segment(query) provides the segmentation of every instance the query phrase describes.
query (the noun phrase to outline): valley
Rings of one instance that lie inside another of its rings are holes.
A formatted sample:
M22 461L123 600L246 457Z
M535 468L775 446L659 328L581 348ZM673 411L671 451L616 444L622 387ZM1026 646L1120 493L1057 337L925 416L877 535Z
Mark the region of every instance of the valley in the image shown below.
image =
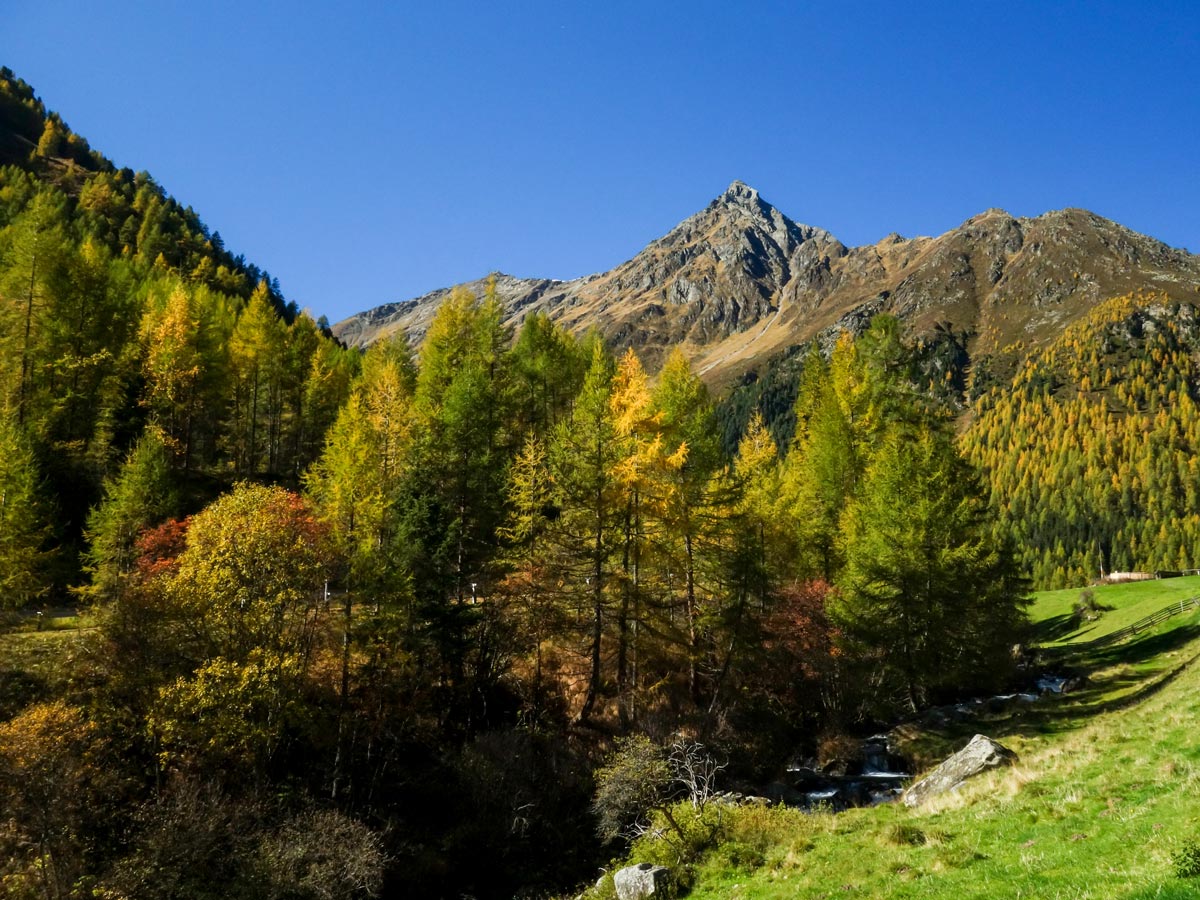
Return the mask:
M1200 568L1200 258L1077 207L1021 218L992 208L935 237L888 237L856 248L787 216L741 180L615 268L566 282L495 274L329 322L300 305L162 184L95 151L12 70L0 68L0 895L18 900L356 900L369 897L612 899L619 867L647 864L665 897L1186 897L1200 871L1193 819L1200 577L1169 577ZM912 807L890 801L980 731L1014 751L1018 761ZM1141 573L1138 583L1105 585L1111 572Z

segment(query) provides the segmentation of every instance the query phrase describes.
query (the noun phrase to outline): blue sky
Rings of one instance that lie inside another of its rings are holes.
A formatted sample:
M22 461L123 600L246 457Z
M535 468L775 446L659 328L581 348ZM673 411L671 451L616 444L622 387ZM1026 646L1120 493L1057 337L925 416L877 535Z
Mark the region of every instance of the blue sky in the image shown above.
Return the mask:
M286 296L330 319L498 270L524 276L568 278L611 268L741 178L796 220L826 228L850 245L876 241L889 232L937 235L990 206L1026 216L1065 206L1082 206L1170 243L1200 252L1200 7L1195 3L658 3L654 2L460 3L69 3L52 0L6 0L0 15L0 60L33 85L47 105L119 165L146 170L241 252L280 279Z

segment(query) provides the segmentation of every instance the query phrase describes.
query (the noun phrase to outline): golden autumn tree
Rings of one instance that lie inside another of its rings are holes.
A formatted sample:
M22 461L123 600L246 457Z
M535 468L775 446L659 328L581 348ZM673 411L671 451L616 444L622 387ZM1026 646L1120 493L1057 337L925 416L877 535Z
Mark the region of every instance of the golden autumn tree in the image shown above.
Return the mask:
M335 565L328 532L302 497L282 489L242 483L194 517L186 533L186 545L164 587L194 640L191 650L199 663L192 673L162 687L150 718L149 729L167 761L184 765L190 760L239 762L250 766L249 774L260 771L284 741L299 709L296 700L313 658L326 579Z
M199 385L203 363L202 348L200 342L200 313L192 293L181 284L176 283L162 301L151 301L142 319L140 332L141 342L145 349L144 370L148 388L146 403L163 429L167 442L186 470L190 467L194 432L200 401Z

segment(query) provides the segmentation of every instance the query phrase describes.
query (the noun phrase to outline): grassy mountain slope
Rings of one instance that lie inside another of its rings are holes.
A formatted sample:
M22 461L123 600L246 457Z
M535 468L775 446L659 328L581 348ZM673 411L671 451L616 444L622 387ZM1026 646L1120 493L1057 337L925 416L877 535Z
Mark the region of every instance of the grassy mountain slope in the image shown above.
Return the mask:
M1159 580L1138 581L1104 586L1093 590L1103 608L1099 608L1096 615L1081 620L1074 617L1074 607L1080 599L1081 591L1077 588L1044 591L1037 594L1028 615L1035 625L1044 646L1069 649L1071 645L1104 638L1164 609L1166 605L1185 603L1200 594L1200 577L1192 576Z
M997 738L1020 754L1018 765L977 779L958 793L910 811L899 804L817 816L781 809L741 808L726 812L719 839L684 877L693 880L690 898L870 897L875 898L1182 898L1200 895L1198 880L1178 877L1178 868L1200 843L1197 810L1200 799L1200 753L1194 739L1194 723L1200 713L1200 614L1192 613L1171 620L1133 640L1101 650L1071 650L1071 637L1051 659L1090 676L1079 691L941 730L910 728L909 743L927 767L980 731ZM1200 579L1096 589L1113 620L1142 603L1166 605L1178 591L1196 592ZM642 840L630 858L675 862L671 848L664 841ZM1041 596L1032 609L1049 619L1061 613L1066 596ZM1072 637L1087 640L1092 629L1080 628Z

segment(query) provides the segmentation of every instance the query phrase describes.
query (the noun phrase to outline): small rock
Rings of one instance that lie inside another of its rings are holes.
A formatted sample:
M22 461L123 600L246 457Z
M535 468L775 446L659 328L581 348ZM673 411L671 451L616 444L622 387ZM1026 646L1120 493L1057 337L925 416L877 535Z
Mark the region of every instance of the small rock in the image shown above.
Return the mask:
M791 784L798 789L802 789L806 786L814 784L819 784L825 782L825 774L808 767L800 767L789 770Z
M666 890L669 878L669 870L665 867L647 863L641 863L621 869L615 873L613 880L618 900L641 900Z
M844 777L849 773L851 766L850 760L840 757L836 757L829 760L820 767L820 774L825 776Z

